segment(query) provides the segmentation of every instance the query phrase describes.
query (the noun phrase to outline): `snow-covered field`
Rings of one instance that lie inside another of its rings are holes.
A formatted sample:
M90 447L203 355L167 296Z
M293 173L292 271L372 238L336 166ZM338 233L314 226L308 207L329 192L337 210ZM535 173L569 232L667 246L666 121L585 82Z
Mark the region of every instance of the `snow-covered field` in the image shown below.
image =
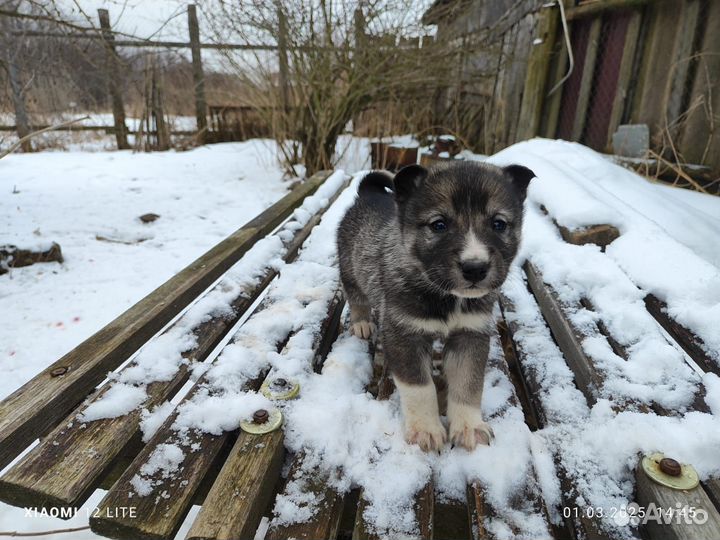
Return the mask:
M435 457L403 442L398 401L377 402L364 389L370 378L367 343L343 333L333 347L322 374L312 373L310 344L338 279L332 232L353 198L352 187L340 197L308 240L298 262L281 268L280 278L271 286L272 305L243 326L206 375L208 391L182 406L176 424L178 438L157 459L170 469L184 456L183 434L192 428L214 433L234 428L264 400L259 394L241 391L242 383L266 367L301 381L301 397L284 405L287 447L306 450L308 467L334 472L336 488L364 487L370 523L391 536L413 530L412 496L432 475L440 498L464 498L466 482L479 478L487 490L488 499L502 516L488 525L501 538L513 528L532 538L543 529L539 516L514 505L533 468L538 474L541 493L556 519L561 498L551 455L570 466L587 506L620 506L631 501L633 468L640 452L662 450L695 465L702 478L720 475L720 379L689 368L682 352L670 346L642 305L643 289L667 301L670 313L702 337L717 362L720 340L720 199L649 183L578 144L534 139L514 146L488 159L497 164L521 163L539 175L530 186L521 259L529 257L566 302L590 298L600 319L629 352L628 361L616 357L605 341L589 339L583 344L607 379L593 408L588 407L516 269L504 290L516 305L509 317L524 325L517 341L532 357L544 388L540 398L549 426L531 434L518 407L507 406L514 387L493 360L488 367L483 408L497 436L493 445L470 452L448 448ZM67 262L31 266L0 277L0 355L6 368L0 386L3 397L285 193L270 142L250 141L202 148L184 153L48 153L0 159L0 243L31 244L53 240L61 244ZM542 203L561 225L572 227L602 223L616 224L623 235L603 253L594 246L567 246L539 207ZM70 522L48 519L24 519L22 510L0 506L0 530L38 530L86 524L82 514ZM277 523L292 521L312 512L313 503L298 495L280 499L275 508ZM357 140L340 165L351 173L367 166L367 142ZM619 413L612 407L627 403L661 405L681 413L665 418L633 408ZM686 412L697 388L704 386L711 413ZM295 332L281 355L275 354L275 342L291 329ZM239 264L248 267L268 245L257 245ZM160 220L145 226L136 217L149 211L160 214ZM573 323L589 327L588 311L573 313ZM138 492L152 488L152 478L137 477ZM120 405L109 396L105 414L115 414ZM166 407L145 425L148 430L170 411ZM103 494L95 493L87 505L96 505ZM495 343L491 356L498 361L501 350ZM130 379L116 383L142 386Z

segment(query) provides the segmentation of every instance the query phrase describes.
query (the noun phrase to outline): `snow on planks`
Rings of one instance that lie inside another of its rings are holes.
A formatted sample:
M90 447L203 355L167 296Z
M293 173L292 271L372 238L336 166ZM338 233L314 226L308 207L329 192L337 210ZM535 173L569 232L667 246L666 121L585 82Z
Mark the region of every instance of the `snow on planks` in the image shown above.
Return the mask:
M44 435L63 418L103 380L107 372L116 368L170 321L237 261L259 240L271 232L309 195L315 192L327 177L328 173L318 173L209 251L84 342L50 366L0 403L0 467L4 467L35 439Z
M102 400L114 385L104 385L88 402L79 406L34 448L0 478L0 499L13 505L44 507L76 507L84 502L119 456L131 457L141 449L139 427L141 416L141 407L123 415L87 422L82 418L89 406ZM234 268L203 298L207 300L223 296L224 291L230 291L232 298L225 299L230 309L224 309L207 320L203 304L195 305L168 329L187 327L186 331L193 336L194 345L183 352L182 357L190 362L203 362L222 339L277 275L277 270L266 261L250 271L257 273L247 286L242 286L248 275L235 275L245 268ZM327 204L301 227L293 220L281 230L284 241L278 237L276 244L285 261L290 262L295 258L300 247L327 208L343 189L338 189L330 198ZM152 382L147 387L147 398L141 405L150 410L175 395L190 377L190 364L181 364L171 379ZM135 369L138 365L137 359L126 366L120 373ZM186 319L199 322L184 324ZM86 458L92 454L92 461Z
M569 308L559 301L557 295L545 281L537 268L527 261L524 266L527 283L536 300L557 344L561 348L568 365L574 373L576 386L585 396L589 405L594 404L602 392L602 385L605 377L598 368L594 360L583 346L583 341L588 335L588 328L579 329L572 323ZM662 524L650 521L643 527L652 540L669 538L678 539L700 538L707 539L720 537L720 515L703 487L699 486L691 490L672 490L649 479L638 462L636 469L636 494L640 508L648 508L653 505L660 509L696 508L706 512L708 519L702 526L677 519L670 519ZM597 526L599 524L581 513L568 518L568 527L576 537L606 537L607 532ZM565 492L571 497L570 506L578 494L573 485L573 470L566 470L561 462L558 467ZM526 375L529 386L541 392L540 385L532 375ZM655 404L651 405L656 412L663 415L674 414ZM619 411L634 404L621 401L613 405ZM503 309L513 311L512 301L504 298ZM709 480L710 490L717 486L717 480ZM638 409L644 413L650 412L642 404ZM510 328L518 329L518 325L510 323ZM609 343L613 340L612 336L605 335ZM522 348L518 356L523 357Z

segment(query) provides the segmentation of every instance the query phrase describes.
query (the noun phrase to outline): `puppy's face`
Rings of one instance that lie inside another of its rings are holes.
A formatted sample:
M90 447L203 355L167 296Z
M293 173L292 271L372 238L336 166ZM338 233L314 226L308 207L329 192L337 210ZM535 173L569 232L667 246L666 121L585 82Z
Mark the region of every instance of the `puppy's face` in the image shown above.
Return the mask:
M519 246L524 202L529 181L536 175L527 168L516 165L500 168L488 164L466 161L427 170L420 166L414 165L402 169L394 179L395 194L404 243L425 278L437 289L456 296L470 298L483 296L500 287L504 281Z

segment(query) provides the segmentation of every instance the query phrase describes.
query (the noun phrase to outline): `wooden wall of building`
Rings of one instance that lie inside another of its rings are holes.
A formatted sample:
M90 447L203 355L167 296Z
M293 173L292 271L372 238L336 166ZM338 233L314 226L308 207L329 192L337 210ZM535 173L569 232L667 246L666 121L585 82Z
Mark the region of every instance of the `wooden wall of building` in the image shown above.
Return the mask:
M485 45L471 50L461 68L457 83L450 85L441 104L442 111L469 114L478 109L482 124L468 137L476 152L493 153L515 142L538 135L579 141L601 151L610 151L612 135L620 124L645 123L650 127L652 149L683 162L708 165L715 173L720 172L720 34L720 0L564 0L575 61L574 70L560 89L549 97L548 92L565 74L569 67L558 5L534 0L514 2L502 15L486 6L494 3L474 0L448 20L438 21L438 36L469 39ZM451 123L458 124L458 119L446 118Z

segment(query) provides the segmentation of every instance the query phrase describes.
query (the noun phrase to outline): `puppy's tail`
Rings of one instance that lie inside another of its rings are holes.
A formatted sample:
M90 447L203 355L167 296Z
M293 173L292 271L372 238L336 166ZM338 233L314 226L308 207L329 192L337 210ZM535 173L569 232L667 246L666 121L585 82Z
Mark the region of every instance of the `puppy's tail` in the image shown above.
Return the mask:
M375 195L389 195L388 189L391 193L393 190L393 178L391 174L385 171L372 171L365 176L361 181L358 188L358 192L360 196Z

